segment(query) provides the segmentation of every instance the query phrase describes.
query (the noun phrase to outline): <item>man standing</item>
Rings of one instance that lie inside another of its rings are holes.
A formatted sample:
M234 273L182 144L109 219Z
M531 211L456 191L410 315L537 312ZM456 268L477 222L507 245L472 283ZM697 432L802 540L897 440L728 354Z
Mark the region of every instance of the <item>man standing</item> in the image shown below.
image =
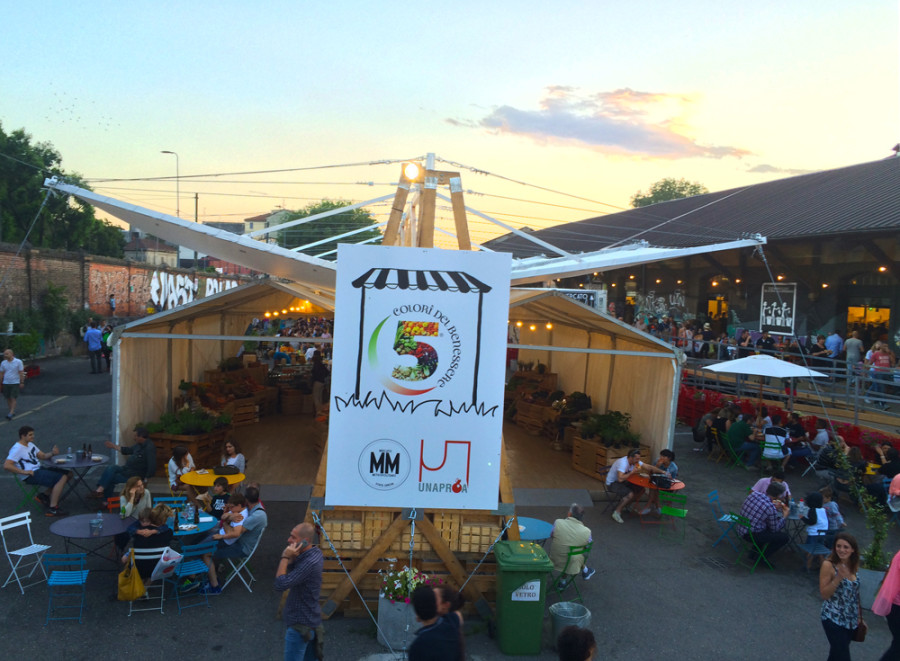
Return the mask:
M837 329L834 329L828 336L825 341L825 346L831 351L830 356L833 360L837 360L844 348L844 341L841 337Z
M644 464L640 459L640 449L631 449L627 455L616 460L609 470L606 480L606 490L622 498L611 517L618 523L625 523L620 514L624 508L629 507L633 501L643 494L644 488L635 484L628 482L628 478L637 471L642 470L656 473L665 474L665 471L649 464Z
M101 372L100 364L102 348L102 334L98 327L97 321L91 321L89 327L84 336L84 340L87 344L91 365L91 374L96 374Z
M741 334L738 344L738 358L747 357L753 353L753 342L749 330L744 329Z
M417 620L422 624L408 650L408 661L458 661L462 656L460 646L460 629L447 617L442 617L438 611L438 604L435 589L428 585L420 585L413 590L410 598Z
M98 482L97 489L91 495L96 498L104 498L114 490L116 484L122 482L133 476L141 476L146 484L156 471L156 451L155 446L149 437L146 427L137 427L134 431L135 443L130 447L119 446L107 440L105 445L108 449L117 450L128 457L124 466L113 464L106 467Z
M8 406L7 420L11 420L15 414L16 402L19 392L24 387L25 375L24 366L21 360L15 357L12 349L6 349L4 352L4 359L0 364L0 372L2 372L2 392Z
M109 297L110 316L115 318L116 310L116 302L115 295L111 294Z
M280 592L289 591L283 613L283 619L286 625L284 661L312 661L322 656L324 630L319 603L323 566L323 555L320 549L314 545L315 528L309 523L301 523L293 528L288 538L288 545L283 551L277 567L274 589Z
M755 346L757 350L764 354L772 355L775 353L776 345L774 338L772 338L768 330L764 330L761 336L757 341Z
M764 554L767 560L789 541L789 535L784 530L785 518L790 512L790 506L780 500L785 491L784 485L777 482L771 482L767 488L765 494L755 491L751 491L745 500L740 511L740 515L748 519L753 536L759 546L768 545ZM746 528L739 525L736 530L744 539L748 539L748 532Z
M565 568L567 572L566 582L572 580L580 572L586 581L595 574L595 570L586 566L585 562L586 558L584 554L573 556L569 561L568 554L570 547L577 547L586 545L592 540L591 531L583 524L584 508L574 502L570 507L566 519L558 519L554 522L549 553L550 559L555 569L561 572ZM565 566L568 560L569 566Z
M68 478L68 473L54 468L47 469L41 468L40 460L47 460L59 454L59 448L54 445L50 453L41 452L34 443L34 429L29 426L24 426L19 429L19 439L12 447L4 464L4 469L16 475L18 479L30 485L37 485L47 487L47 491L37 495L36 500L48 507L46 516L51 517L65 516L65 512L59 510L58 505L59 498Z
M862 362L864 352L863 351L864 347L863 343L859 338L859 333L855 330L851 332L850 336L844 344L847 374L848 378L853 378L855 370L859 363Z

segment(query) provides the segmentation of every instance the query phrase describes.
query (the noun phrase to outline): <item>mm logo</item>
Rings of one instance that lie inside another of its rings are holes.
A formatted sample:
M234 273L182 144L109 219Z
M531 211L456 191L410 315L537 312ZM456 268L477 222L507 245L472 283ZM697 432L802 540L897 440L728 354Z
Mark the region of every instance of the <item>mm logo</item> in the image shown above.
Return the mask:
M409 474L411 466L410 456L405 447L397 441L390 439L379 439L368 444L359 455L358 462L358 470L363 480L369 487L381 491L392 490L405 482Z

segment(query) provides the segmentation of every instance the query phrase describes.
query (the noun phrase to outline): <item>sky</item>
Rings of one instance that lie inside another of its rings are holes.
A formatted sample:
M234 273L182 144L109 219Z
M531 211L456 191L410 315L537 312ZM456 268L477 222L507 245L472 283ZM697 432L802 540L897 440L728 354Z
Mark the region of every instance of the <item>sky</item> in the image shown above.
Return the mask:
M195 201L199 220L236 221L281 207L298 208L324 198L363 201L394 192L400 165L369 163L436 154L440 170L461 170L467 204L512 226L539 228L628 208L631 196L663 177L686 178L714 191L885 158L900 139L897 0L757 2L656 1L407 3L359 1L258 3L110 2L87 3L3 3L4 36L0 41L0 124L5 132L21 128L62 153L64 170L85 176L97 192L160 211L194 219ZM483 241L506 231L480 218L469 217L474 241ZM438 226L451 229L451 214L439 205ZM369 207L379 220L386 220L389 204ZM109 181L161 177L164 181ZM277 173L261 171L318 168Z

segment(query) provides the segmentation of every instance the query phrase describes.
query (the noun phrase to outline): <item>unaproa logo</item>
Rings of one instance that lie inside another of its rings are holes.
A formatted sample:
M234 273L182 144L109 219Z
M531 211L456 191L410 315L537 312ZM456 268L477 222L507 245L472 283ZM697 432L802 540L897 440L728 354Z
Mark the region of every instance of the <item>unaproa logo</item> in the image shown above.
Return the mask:
M425 442L423 438L420 442L419 480L419 492L458 493L467 493L468 489L471 451L471 441L444 440L443 455L440 465L430 466L425 461ZM445 478L443 481L423 481L423 471L439 474L431 477ZM448 459L452 453L452 458L448 466Z
M361 453L358 460L358 470L365 483L374 489L385 491L396 488L405 482L410 472L411 463L409 454L404 446L398 442L391 439L380 439L368 444Z
M420 304L395 306L390 316L384 318L377 326L369 339L367 350L369 364L386 389L399 394L411 396L424 394L438 387L443 387L451 381L458 370L462 354L461 348L462 344L459 332L448 316L432 305ZM379 353L388 354L391 358L381 358ZM394 329L393 339L387 334Z

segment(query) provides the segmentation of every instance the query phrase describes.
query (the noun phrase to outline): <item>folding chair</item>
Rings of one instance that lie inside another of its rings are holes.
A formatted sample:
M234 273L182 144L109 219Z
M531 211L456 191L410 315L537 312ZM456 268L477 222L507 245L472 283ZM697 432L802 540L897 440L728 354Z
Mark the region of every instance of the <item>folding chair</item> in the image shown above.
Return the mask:
M821 454L825 447L828 446L823 446L816 452L806 457L805 458L808 463L808 467L805 469L801 475L801 477L805 476L810 470L815 470Z
M764 562L770 569L774 569L765 556L765 551L768 547L768 543L760 546L756 540L751 530L750 520L736 513L736 525L744 527L747 532L747 538L739 534L738 537L742 546L735 563L749 568L751 574L754 573L756 568L760 561Z
M159 580L154 583L148 578L144 579L145 593L143 597L134 601L129 602L129 618L134 612L158 610L163 615L165 587L165 581ZM159 561L167 547L158 547L156 548L150 548L134 549L134 557L136 562L140 560L151 560ZM151 594L151 591L158 592L158 595ZM158 602L158 605L149 605L153 602ZM143 607L135 607L138 603Z
M563 569L557 574L551 573L550 584L550 588L554 590L559 598L562 599L562 595L569 586L574 585L577 596L569 601L583 601L576 579L579 574L567 574L568 567L574 557L589 554L592 548L592 542L588 542L585 546L570 546Z
M671 523L672 530L677 538L678 521L681 520L681 534L679 542L683 543L686 532L686 521L687 509L683 507L686 502L686 496L681 494L660 490L659 495L661 518L661 524L659 530L659 536L662 538L666 537L669 526L665 523Z
M37 494L40 492L41 486L39 485L30 485L19 479L18 476L14 476L14 480L18 486L23 496L19 504L16 508L16 512L23 509L29 509L31 505L36 499Z
M214 553L217 545L214 541L193 545L185 545L182 549L183 559L175 568L172 574L165 580L171 584L172 591L175 595L180 615L182 610L191 607L205 605L209 607L208 595L199 589L190 594L182 589L182 582L189 577L195 575L206 575L208 569L206 564L203 560L203 556ZM193 602L186 605L181 605L184 597L194 597Z
M183 496L179 497L161 497L153 499L153 505L159 505L163 504L168 506L174 511L177 524L178 510L182 510L183 511L187 504L187 498Z
M762 451L760 461L760 467L762 467L764 461L775 462L775 470L779 469L785 457L783 447L779 441L774 438L770 440L768 435L762 445Z
M47 616L45 621L45 625L52 620L77 620L81 624L85 601L85 586L89 571L84 569L86 554L79 554L45 554L42 559L42 567L50 572L47 582L49 595ZM75 610L79 610L77 616L54 616L54 612Z
M118 514L120 512L121 502L121 497L119 496L108 497L106 504L107 511L110 513L114 513Z
M249 592L252 592L251 584L255 579L248 565L250 560L258 547L260 541L265 531L263 527L253 547L246 557L236 559L228 558L226 560L231 569L227 577L221 585L223 591L235 577L239 577ZM246 578L243 574L246 573Z
M713 455L715 452L715 463L717 464L724 458L728 458L728 453L720 437L718 429L711 427L709 431L714 441L714 452L710 452L707 456L707 460L713 460Z
M24 588L33 586L46 580L47 575L41 563L42 556L51 546L34 543L30 527L31 521L31 512L25 512L0 519L0 535L5 553L11 567L11 571L2 587L6 587L11 580L15 579L23 595ZM11 548L12 542L6 538L11 535L9 531L24 526L27 533L28 545L18 548ZM44 578L23 586L22 581L30 579L39 567ZM31 568L27 575L19 573L30 567ZM32 555L34 560L30 562L23 562Z
M712 545L714 549L724 538L734 550L739 553L739 549L730 538L730 534L733 530L738 516L730 512L726 514L721 509L717 490L713 490L708 495L708 499L712 512L714 518L722 533Z
M822 535L820 536L810 538L806 543L796 545L807 554L806 571L809 572L809 562L813 556L819 556L826 557L830 555L831 550L822 543L826 535Z

